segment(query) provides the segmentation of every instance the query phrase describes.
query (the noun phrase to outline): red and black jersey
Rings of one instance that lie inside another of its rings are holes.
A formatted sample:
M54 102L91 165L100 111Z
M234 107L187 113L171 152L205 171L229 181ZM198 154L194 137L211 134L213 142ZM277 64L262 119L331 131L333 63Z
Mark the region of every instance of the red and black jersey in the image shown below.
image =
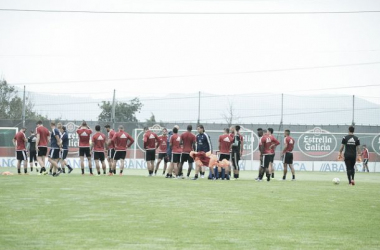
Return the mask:
M92 132L92 129L82 128L77 130L77 133L79 137L79 147L90 147L90 140Z
M284 139L284 144L287 145L286 150L285 148L285 152L292 152L294 148L295 142L293 138L289 136L286 136Z
M97 132L97 133L93 135L92 140L94 146L93 149L94 152L104 152L105 148L106 137L103 133Z
M224 134L219 137L220 150L220 154L230 154L231 145L232 145L234 139L229 135L228 134Z
M196 140L196 136L190 132L184 132L180 137L183 143L183 146L182 153L191 153L189 152L193 151L193 145L195 144Z
M156 142L157 144L159 143L159 139L157 135L149 130L144 134L144 140L143 138L144 144L144 149L151 150L156 149Z
M264 148L263 156L264 155L270 155L275 153L275 147L280 144L278 140L272 135L266 135L261 138L261 144Z
M112 140L114 143L116 152L117 151L126 151L127 149L127 147L129 147L134 143L134 139L127 133L123 131L116 132ZM129 140L129 145L128 143Z
M17 145L16 151L25 151L26 149L25 142L26 138L25 134L21 131L20 131L15 135L14 140L16 141L16 145Z

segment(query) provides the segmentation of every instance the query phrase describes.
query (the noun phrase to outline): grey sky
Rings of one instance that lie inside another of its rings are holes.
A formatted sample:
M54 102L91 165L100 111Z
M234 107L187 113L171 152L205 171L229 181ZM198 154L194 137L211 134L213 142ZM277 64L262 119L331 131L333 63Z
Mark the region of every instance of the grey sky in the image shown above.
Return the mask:
M110 96L115 87L124 96L148 96L201 91L218 94L226 94L267 92L309 94L300 90L375 84L380 84L380 64L358 66L236 74L223 74L228 73L364 63L380 62L380 13L362 14L267 15L157 15L109 14L0 12L0 74L10 83L26 83L27 90L52 93L84 93L95 97ZM85 1L27 1L0 0L0 8L117 11L164 11L229 12L340 11L380 10L380 1L324 0L235 1L114 1L97 0ZM318 93L343 94L366 96L380 96L378 87L318 91ZM190 77L96 82L69 83L73 81L142 78L185 75L201 75ZM34 84L41 82L56 82L69 81L61 84Z

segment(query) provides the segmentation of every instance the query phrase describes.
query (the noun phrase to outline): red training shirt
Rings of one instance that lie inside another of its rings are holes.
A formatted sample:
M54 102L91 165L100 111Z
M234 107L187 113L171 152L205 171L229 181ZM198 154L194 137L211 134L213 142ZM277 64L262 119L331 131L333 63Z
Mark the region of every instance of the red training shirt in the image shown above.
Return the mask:
M173 134L171 137L170 142L172 145L172 153L175 154L181 154L182 150L180 146L180 136L177 134Z
M180 138L183 142L183 146L182 153L184 153L189 154L192 150L193 152L193 146L196 141L196 136L190 132L189 131L184 133L180 136Z
M97 133L93 135L92 140L94 146L93 149L94 152L104 152L104 146L106 141L106 137L103 133L99 132L97 132Z
M143 142L144 140L144 149L149 150L155 150L156 148L156 143L158 143L160 142L158 136L154 133L149 130L145 133L144 137Z
M25 143L26 136L25 135L22 131L20 131L15 135L14 140L16 140L16 144L17 146L16 151L24 151L26 150Z
M272 135L266 135L261 138L261 143L264 148L263 156L264 155L270 155L275 153L275 146L279 145L280 144L278 140ZM270 146L275 145L272 147Z
M90 129L84 128L76 130L78 135L79 135L79 147L90 147L90 137L92 133L92 130Z
M38 147L47 147L48 145L48 138L50 137L50 133L48 129L47 128L43 126L40 126L36 128L36 134L40 134L39 143L37 146Z
M225 154L229 155L230 153L231 145L233 142L234 138L227 134L224 134L219 137L220 150L220 154Z
M126 151L127 149L127 147L129 147L134 143L134 139L127 133L124 131L120 131L116 133L112 139L113 143L114 142L116 152L117 151ZM128 143L127 145L128 141L130 141L129 144Z

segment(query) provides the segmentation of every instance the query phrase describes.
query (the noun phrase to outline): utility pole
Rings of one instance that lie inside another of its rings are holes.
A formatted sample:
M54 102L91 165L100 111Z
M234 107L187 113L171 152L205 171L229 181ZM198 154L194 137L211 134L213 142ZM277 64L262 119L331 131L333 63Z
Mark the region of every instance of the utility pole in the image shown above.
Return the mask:
M113 129L115 129L115 107L116 109L115 94L116 90L114 88L113 97L112 109L111 116L111 120L113 125L112 126Z
M25 116L26 104L25 89L26 89L24 85L23 97L23 101L22 114L22 126L25 127Z

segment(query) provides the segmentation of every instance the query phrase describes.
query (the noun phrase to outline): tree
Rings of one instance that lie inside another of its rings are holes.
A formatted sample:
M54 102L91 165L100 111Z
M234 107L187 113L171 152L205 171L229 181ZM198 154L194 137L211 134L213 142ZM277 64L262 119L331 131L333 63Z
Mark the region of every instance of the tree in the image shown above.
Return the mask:
M5 80L0 80L0 119L22 119L23 100L19 95L17 89L13 86L9 85ZM32 99L29 95L26 96L25 109L25 116L27 119L38 120L43 120L47 119L33 110L34 108L34 104Z
M160 119L160 122L157 122L155 118L155 116L152 112L151 114L151 117L148 119L146 119L145 126L148 127L152 127L154 125L159 124L162 128L164 125L163 123Z
M236 115L236 111L232 102L229 102L228 105L227 109L222 115L225 120L226 124L227 122L228 127L232 127L231 126L234 122L237 123L239 119L239 116Z
M137 122L136 113L140 112L141 109L143 105L138 98L135 98L130 101L130 103L120 102L116 102L115 109L115 122ZM100 110L102 110L98 117L99 121L102 121L111 122L112 112L112 103L109 101L102 101L102 103L97 105L102 109Z

